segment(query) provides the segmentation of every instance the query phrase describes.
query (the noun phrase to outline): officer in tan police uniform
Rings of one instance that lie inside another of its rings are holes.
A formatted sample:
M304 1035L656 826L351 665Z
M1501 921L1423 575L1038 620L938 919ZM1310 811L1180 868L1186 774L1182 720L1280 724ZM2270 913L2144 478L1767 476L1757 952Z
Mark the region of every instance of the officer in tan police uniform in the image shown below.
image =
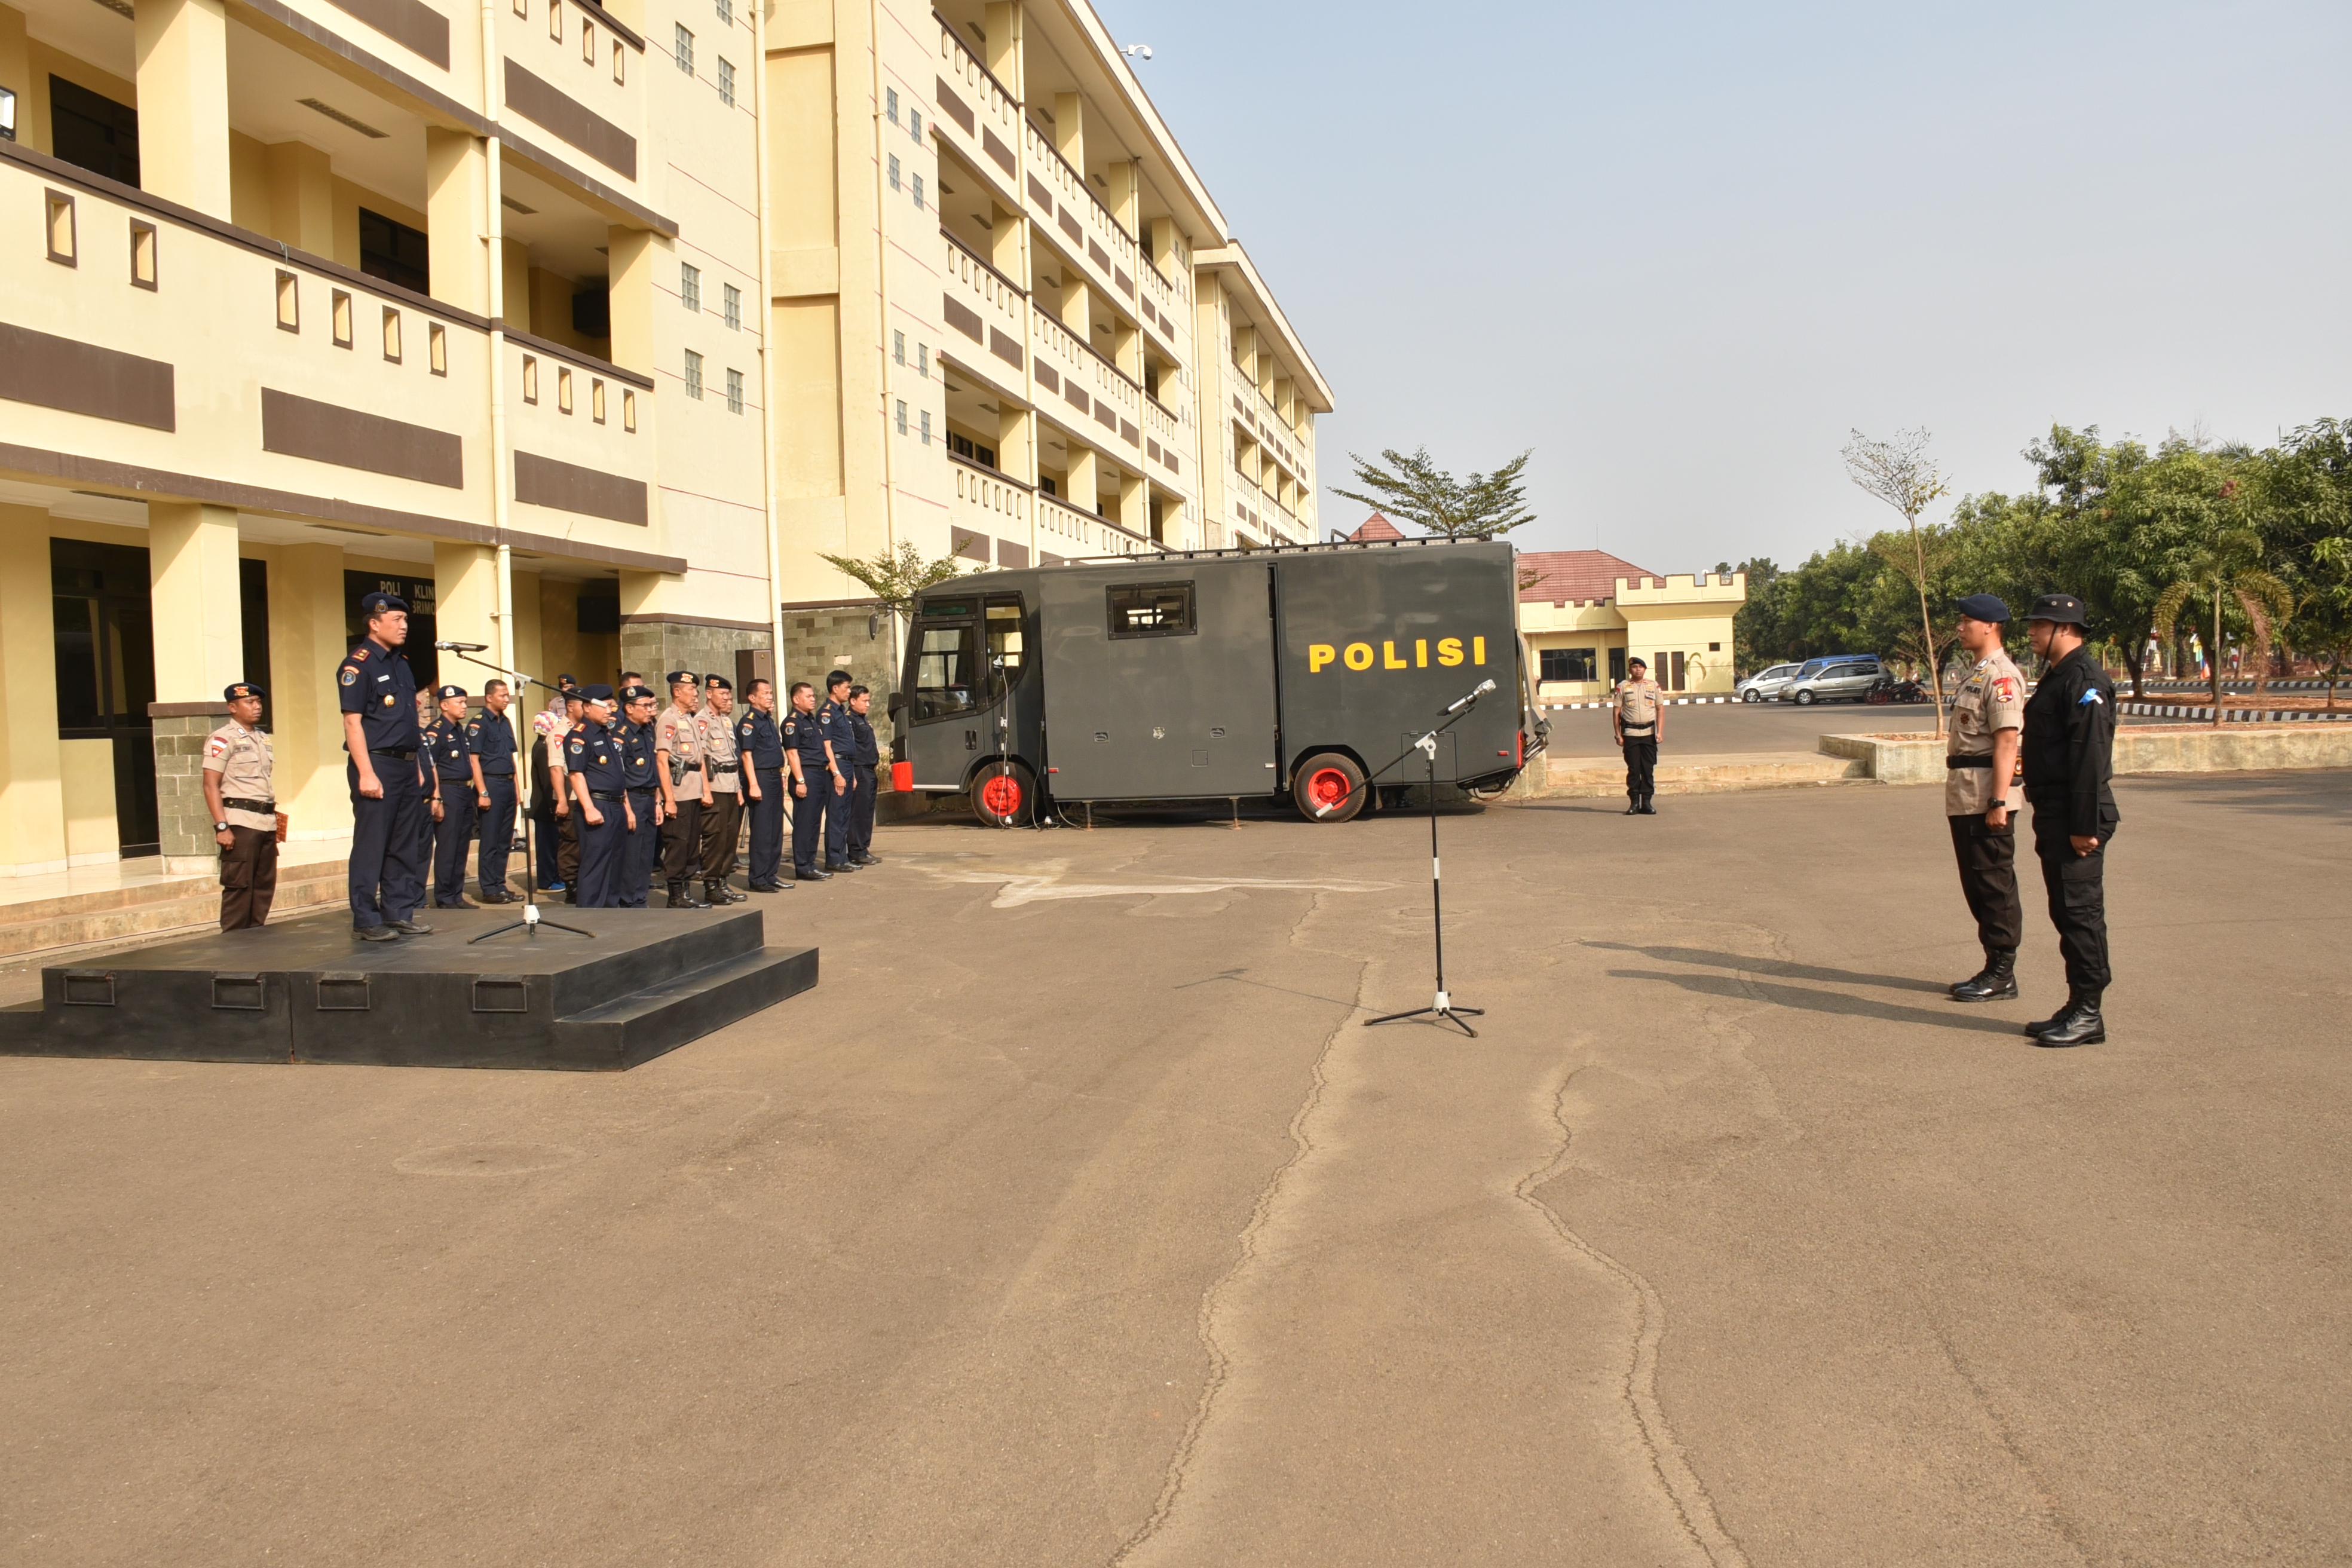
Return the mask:
M1654 769L1663 723L1663 689L1648 678L1646 662L1637 657L1627 660L1628 677L1617 687L1612 709L1612 731L1626 760L1629 805L1625 815L1654 815Z
M257 729L266 692L250 683L237 682L224 689L231 719L209 736L204 751L203 786L220 850L222 893L220 924L224 931L263 926L273 901L277 879L278 838L272 773L274 759L268 737Z
M713 906L749 901L748 895L733 889L728 879L733 871L742 811L742 780L732 710L732 684L723 674L707 673L702 681L705 709L699 719L705 775L710 794L699 827L703 900Z
M1945 805L1964 894L1975 920L1986 963L1979 973L1948 987L1955 1000L1971 1003L2018 996L2014 959L2021 938L2021 907L2015 875L2015 816L2023 805L2020 744L2026 696L2022 676L2006 652L2001 638L2011 613L2000 598L1981 593L1958 600L1958 641L1978 661L1954 698L1948 733Z
M666 882L668 908L709 908L693 896L690 884L701 863L701 819L711 796L704 766L704 728L696 716L700 707L697 678L691 671L675 670L667 677L673 702L656 718L656 782L663 798L661 871Z

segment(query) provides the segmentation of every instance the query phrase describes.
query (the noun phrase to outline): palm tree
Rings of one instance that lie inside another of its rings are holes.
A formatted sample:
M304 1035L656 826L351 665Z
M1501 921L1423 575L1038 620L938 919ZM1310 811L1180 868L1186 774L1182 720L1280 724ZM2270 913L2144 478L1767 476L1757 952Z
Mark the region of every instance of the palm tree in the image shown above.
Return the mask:
M2251 526L2233 524L2221 527L2173 560L2172 581L2157 602L2155 622L2159 637L2168 642L2181 613L2194 602L2200 615L2210 603L2211 632L2210 664L2214 725L2222 723L2221 658L2224 603L2233 605L2251 634L2257 677L2256 700L2261 700L2260 683L2270 655L2274 626L2291 616L2294 599L2285 584L2261 566L2263 553L2262 536ZM2234 481L2223 487L2225 500L2234 492Z

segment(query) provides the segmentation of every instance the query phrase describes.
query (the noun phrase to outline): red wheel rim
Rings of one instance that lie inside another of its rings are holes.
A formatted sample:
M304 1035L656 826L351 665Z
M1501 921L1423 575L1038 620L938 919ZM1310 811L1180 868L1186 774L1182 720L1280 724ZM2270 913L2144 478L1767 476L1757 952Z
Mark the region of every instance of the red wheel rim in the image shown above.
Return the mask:
M983 807L995 816L1010 818L1017 814L1022 806L1023 794L1019 781L1007 773L991 776L981 787L981 800Z
M1315 808L1334 809L1343 803L1350 790L1350 782L1344 772L1335 767L1324 767L1314 772L1307 781L1306 793L1309 805Z

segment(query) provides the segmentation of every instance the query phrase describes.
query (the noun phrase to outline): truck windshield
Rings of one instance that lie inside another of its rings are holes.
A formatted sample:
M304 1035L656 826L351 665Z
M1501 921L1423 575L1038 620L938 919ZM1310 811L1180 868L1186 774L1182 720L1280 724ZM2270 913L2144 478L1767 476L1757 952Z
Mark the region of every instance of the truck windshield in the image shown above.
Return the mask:
M915 668L912 719L918 722L951 717L992 705L1019 679L1025 655L1021 603L1017 597L993 599L983 606L969 602L924 605L919 613L914 631Z

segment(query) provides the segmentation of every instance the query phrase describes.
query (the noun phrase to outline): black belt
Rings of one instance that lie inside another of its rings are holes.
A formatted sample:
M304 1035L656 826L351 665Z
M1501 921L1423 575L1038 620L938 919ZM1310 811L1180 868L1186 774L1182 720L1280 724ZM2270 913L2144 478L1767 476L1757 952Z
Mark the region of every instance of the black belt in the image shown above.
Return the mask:
M732 773L739 772L739 764L733 762L722 763L711 762L705 764L711 773Z
M624 799L623 792L611 792L592 790L589 792L593 799L617 802Z
M1970 769L1991 770L1996 760L1990 755L1974 756L1947 756L1947 771Z
M225 808L243 810L255 813L270 814L275 812L275 801L223 797L222 805Z
M490 772L486 770L484 774L485 780L498 778L513 779L518 775L511 771L502 772Z
M1626 733L1652 733L1655 727L1654 722L1638 725L1621 722L1620 729Z
M387 750L371 749L371 755L389 756L407 761L415 756L416 748L391 749Z

